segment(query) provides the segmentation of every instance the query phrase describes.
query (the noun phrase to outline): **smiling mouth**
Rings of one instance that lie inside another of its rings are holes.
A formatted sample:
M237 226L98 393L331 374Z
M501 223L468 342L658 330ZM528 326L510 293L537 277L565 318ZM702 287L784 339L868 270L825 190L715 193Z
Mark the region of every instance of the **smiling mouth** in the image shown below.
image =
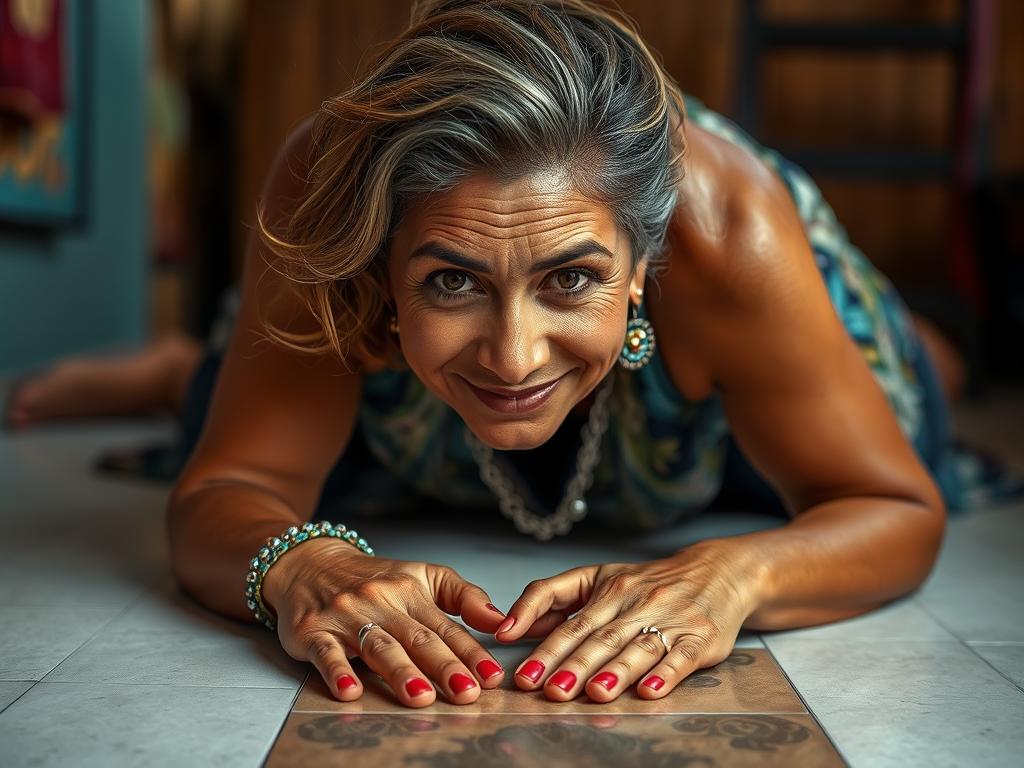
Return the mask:
M540 391L554 384L559 379L555 379L543 384L532 387L515 390L501 388L485 387L480 387L476 385L471 385L478 389L500 397L521 399Z
M547 401L566 374L554 380L534 387L517 390L500 389L496 390L479 387L464 379L470 389L481 402L493 410L504 413L521 413L537 408Z

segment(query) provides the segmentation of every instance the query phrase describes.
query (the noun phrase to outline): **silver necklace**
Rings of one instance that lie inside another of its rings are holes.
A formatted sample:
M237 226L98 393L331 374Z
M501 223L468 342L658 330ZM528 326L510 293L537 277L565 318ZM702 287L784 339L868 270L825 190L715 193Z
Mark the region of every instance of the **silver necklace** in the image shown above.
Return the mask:
M483 443L467 428L464 432L466 440L480 468L481 479L496 494L502 514L511 521L521 533L534 536L538 541L547 541L555 535L566 535L574 524L586 516L588 507L583 495L593 483L593 472L598 462L601 439L608 426L607 402L614 387L614 372L606 380L597 393L586 422L581 429L582 444L577 456L575 473L566 486L565 493L554 514L543 518L530 511L516 485L495 463L493 449Z

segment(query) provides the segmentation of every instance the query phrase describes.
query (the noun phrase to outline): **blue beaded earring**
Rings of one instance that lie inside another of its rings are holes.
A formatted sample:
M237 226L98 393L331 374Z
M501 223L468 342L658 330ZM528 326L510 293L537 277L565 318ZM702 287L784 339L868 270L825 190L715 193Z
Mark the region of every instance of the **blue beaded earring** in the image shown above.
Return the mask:
M654 354L656 341L653 327L648 320L637 316L638 309L636 303L632 307L633 317L628 321L627 330L624 343L619 356L619 363L624 367L630 370L636 370L646 365Z

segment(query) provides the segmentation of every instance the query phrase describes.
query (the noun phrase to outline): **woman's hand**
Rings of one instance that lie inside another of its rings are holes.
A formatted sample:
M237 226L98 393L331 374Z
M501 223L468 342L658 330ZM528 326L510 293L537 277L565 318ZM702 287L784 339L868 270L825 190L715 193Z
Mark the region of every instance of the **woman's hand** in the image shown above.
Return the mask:
M326 538L301 544L267 571L262 590L265 604L277 614L279 639L291 657L312 662L322 675L330 691L340 700L351 701L360 697L363 687L348 659L357 655L389 684L399 702L411 707L426 707L437 698L431 680L435 680L450 703L467 704L479 698L481 687L495 688L505 676L501 667L465 628L445 614L460 616L474 629L492 634L504 618L482 589L464 580L451 567L371 557L342 541ZM358 638L359 628L370 622L377 624L366 636L360 651Z
M549 699L567 702L583 691L595 702L609 702L638 680L637 693L643 699L663 698L693 671L719 663L729 655L745 618L753 611L753 585L724 549L697 544L667 558L647 563L585 566L530 583L508 612L508 621L515 620L511 628L495 635L501 642L511 642L527 635L536 622L549 625L552 620L579 611L551 632L518 669L514 678L518 687L527 691L542 688ZM669 653L656 633L640 633L643 626L657 626L671 646Z

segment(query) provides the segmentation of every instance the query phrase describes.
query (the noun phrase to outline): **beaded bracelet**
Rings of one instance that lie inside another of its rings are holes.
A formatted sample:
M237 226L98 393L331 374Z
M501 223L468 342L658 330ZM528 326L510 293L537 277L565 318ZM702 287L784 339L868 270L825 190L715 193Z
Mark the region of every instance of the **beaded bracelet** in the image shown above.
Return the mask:
M359 537L356 531L348 528L344 525L334 525L326 520L318 523L306 523L300 527L291 526L279 537L270 537L252 560L245 580L246 584L245 594L248 607L254 611L255 617L269 629L276 632L276 620L267 609L262 600L261 590L264 577L268 570L284 553L305 541L325 536L330 536L341 539L351 544L369 556L374 556L374 551L363 538Z

